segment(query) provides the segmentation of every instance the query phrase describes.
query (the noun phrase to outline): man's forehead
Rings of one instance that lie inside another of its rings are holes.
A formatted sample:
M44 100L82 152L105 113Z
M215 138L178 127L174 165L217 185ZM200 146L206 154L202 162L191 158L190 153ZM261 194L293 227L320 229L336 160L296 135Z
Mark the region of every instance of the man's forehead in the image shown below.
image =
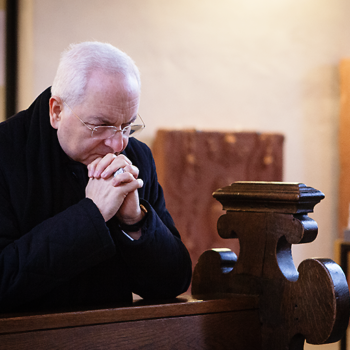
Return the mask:
M140 93L137 88L133 89L126 89L122 86L115 88L114 86L110 87L105 86L100 88L96 87L91 89L87 89L83 102L91 106L120 110L127 108L133 108L138 107L140 99Z
M83 101L81 105L86 109L96 114L108 114L108 115L117 113L126 114L133 113L138 110L140 100L139 96L131 99L105 99L107 100L100 99L90 98Z
M112 124L120 122L121 123L125 123L131 121L137 117L138 109L138 100L135 100L134 103L127 105L126 104L122 107L118 104L98 104L90 102L82 105L81 112L85 117L87 122L94 123L110 123Z
M91 73L88 79L86 87L86 91L90 90L95 91L103 90L105 88L109 88L117 91L120 95L132 93L140 93L140 87L139 83L134 74L129 73L123 74L119 73L113 74L107 74L98 70Z
M99 72L95 72L90 77L85 93L85 97L80 105L80 108L86 117L90 117L100 121L104 120L115 124L119 118L121 122L127 122L137 115L140 99L140 91L138 83L135 79L130 79L126 77L114 76L107 76L106 74Z

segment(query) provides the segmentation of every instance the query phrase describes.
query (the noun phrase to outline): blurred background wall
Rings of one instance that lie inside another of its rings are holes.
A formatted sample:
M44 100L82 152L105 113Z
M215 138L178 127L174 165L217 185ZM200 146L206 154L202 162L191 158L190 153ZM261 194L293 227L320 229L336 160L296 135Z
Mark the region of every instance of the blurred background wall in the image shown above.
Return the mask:
M292 247L296 264L308 257L333 257L334 241L339 235L337 224L338 160L339 78L338 69L339 60L350 55L350 2L346 0L235 0L62 0L58 1L36 0L20 0L19 13L20 24L19 55L19 89L18 110L28 107L34 98L52 83L61 52L72 42L95 40L109 42L128 53L140 68L142 80L142 96L140 110L147 126L139 138L151 146L157 129L162 128L195 128L201 130L219 130L275 132L285 134L284 153L284 181L301 182L321 190L326 196L311 215L319 224L319 236L314 243Z

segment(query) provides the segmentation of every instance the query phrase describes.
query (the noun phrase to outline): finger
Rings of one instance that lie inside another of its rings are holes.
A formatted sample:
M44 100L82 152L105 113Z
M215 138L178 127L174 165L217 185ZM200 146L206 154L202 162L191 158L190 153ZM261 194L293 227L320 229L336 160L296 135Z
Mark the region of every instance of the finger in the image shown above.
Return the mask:
M114 154L107 154L102 158L100 159L98 163L96 163L93 176L97 178L100 178L103 171L118 157Z
M116 156L115 154L108 154L102 158L96 165L94 172L94 177L98 177L97 178L101 177L106 178L110 177L112 173L121 167L125 167L126 165L131 164L131 162L128 158L123 155Z
M116 171L117 171L122 168L124 171L128 171L125 169L129 166L131 166L131 162L127 157L123 156L117 156L110 164L104 168L101 174L102 178L106 179L114 175ZM134 176L135 172L135 169L134 169L129 168L132 170L130 171Z
M116 155L112 154L107 154L103 157L99 157L97 158L92 162L88 165L89 172L89 176L92 177L99 178L104 168L117 157Z
M137 167L130 165L126 165L128 166L118 168L113 174L112 174L114 178L115 178L124 173L124 172L128 172L133 175L133 176L136 180L139 174L139 170ZM107 176L104 176L104 174L103 172L102 177L105 177Z
M124 168L119 168L115 173L114 171L113 177L117 177L116 176L125 172Z
M120 185L125 183L129 183L136 180L135 179L134 176L129 172L125 172L117 175L112 178L111 182L114 187L120 186Z
M96 166L98 163L102 158L103 157L99 157L97 158L87 166L88 172L88 177L91 178L92 178L95 171Z
M139 179L135 179L132 181L127 183L123 183L119 186L117 186L118 190L119 188L125 196L134 191L142 187L143 187L143 180Z
M131 173L134 177L136 180L139 174L139 170L136 166L132 165L128 165L124 167L124 170L130 173Z
M143 183L144 184L142 179L134 179L134 180L126 184L125 185L128 189L128 193L138 189L139 188L143 187ZM123 185L122 183L122 186L124 186L124 183ZM131 191L130 189L131 187Z

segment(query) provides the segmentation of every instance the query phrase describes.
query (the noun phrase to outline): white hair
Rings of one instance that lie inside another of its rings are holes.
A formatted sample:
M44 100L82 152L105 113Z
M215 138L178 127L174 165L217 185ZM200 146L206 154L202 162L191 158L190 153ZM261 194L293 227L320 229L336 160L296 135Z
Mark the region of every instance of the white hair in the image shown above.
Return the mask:
M101 70L103 73L111 75L122 74L123 76L134 75L141 88L140 74L138 69L134 62L127 54L108 43L94 42L83 42L78 44L71 44L62 54L55 78L54 79L51 90L52 95L58 96L71 106L75 106L83 101L89 77L94 70Z

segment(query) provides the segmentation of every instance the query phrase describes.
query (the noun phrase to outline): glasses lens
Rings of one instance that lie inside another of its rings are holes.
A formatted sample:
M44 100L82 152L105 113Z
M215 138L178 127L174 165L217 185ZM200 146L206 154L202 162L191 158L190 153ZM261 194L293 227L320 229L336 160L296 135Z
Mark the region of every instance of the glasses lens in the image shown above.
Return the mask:
M144 125L140 125L134 124L135 125L131 125L130 128L130 136L134 136L137 133L141 131L144 127Z
M106 139L114 136L117 131L117 128L113 126L98 126L100 127L95 127L92 132L92 138L99 139Z
M140 118L136 121L141 123L133 124L132 124L123 128L122 130L118 130L115 126L98 126L93 129L91 134L92 138L99 139L107 139L113 137L115 134L120 132L123 136L129 137L133 137L136 133L140 132L145 126L140 116L137 117Z
M129 126L124 127L121 132L122 132L123 136L129 136L130 134L131 129L131 125L127 125Z

